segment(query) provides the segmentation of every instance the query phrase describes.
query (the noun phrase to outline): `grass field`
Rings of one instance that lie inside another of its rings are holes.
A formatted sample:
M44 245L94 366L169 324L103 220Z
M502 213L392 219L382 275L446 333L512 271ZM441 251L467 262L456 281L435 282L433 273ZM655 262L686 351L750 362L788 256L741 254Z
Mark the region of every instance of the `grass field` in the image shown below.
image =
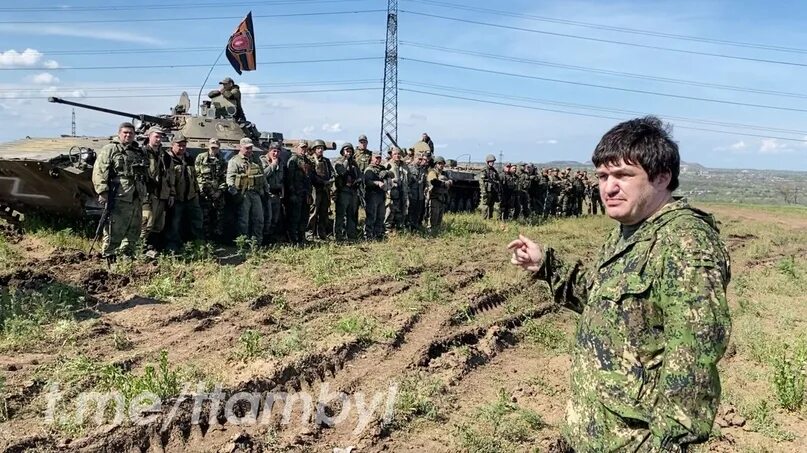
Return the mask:
M612 222L602 217L557 220L541 225L503 224L468 215L453 215L440 238L401 234L382 242L258 250L246 243L231 251L202 246L189 247L181 257L118 263L112 271L84 254L90 243L74 230L32 224L25 234L6 234L0 238L0 445L4 451L240 451L321 451L354 446L361 451L551 451L559 432L568 391L569 347L576 316L551 306L546 288L528 283L523 273L509 265L505 244L521 231L575 257L593 259ZM807 208L711 204L698 206L715 213L732 256L732 281L728 291L733 323L729 350L720 365L724 396L712 440L699 451L807 451L805 380L807 376ZM225 393L252 392L262 395L277 391L315 395L343 392L349 399L330 399L318 408L328 417L345 416L332 426L295 405L286 424L277 413L251 425L233 423L205 405L201 408L215 423L191 424L191 403L180 403L172 417L168 415L177 396L219 388ZM115 392L130 413L154 415L154 421L137 424L131 418L113 424L114 411L101 409L100 423L75 411L87 392ZM368 401L378 395L379 407L393 409L360 416L360 393ZM136 410L144 391L164 402L161 409Z

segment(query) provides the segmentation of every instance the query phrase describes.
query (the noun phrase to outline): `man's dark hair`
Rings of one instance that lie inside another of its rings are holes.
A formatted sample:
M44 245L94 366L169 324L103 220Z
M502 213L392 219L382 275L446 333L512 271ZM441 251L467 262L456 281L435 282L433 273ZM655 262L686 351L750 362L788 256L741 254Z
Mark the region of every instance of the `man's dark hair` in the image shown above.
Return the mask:
M597 167L601 165L618 165L622 159L626 164L639 165L647 172L649 178L652 182L658 176L669 172L671 176L667 189L674 191L679 185L680 157L677 143L671 138L671 127L665 124L658 118L654 116L642 117L620 123L604 134L594 151L592 158L593 164Z

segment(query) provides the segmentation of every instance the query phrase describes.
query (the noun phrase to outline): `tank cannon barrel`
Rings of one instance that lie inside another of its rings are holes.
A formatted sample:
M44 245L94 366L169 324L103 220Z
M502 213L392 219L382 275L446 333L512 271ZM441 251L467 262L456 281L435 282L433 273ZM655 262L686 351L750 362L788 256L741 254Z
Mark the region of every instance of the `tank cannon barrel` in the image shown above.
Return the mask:
M72 106L101 112L130 118L137 118L144 122L154 123L166 127L170 127L173 123L171 119L145 114L138 114L105 108L81 103L67 100L57 97L49 97L48 102L63 104Z

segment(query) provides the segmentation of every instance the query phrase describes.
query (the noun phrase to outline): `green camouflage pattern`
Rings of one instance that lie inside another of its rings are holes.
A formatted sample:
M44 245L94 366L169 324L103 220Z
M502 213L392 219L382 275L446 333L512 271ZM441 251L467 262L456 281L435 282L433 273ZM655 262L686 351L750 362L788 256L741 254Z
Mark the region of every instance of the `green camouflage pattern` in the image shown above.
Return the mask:
M731 326L725 291L730 279L730 259L712 216L688 205L687 200L679 199L668 204L642 224L632 236L622 241L619 226L608 236L595 269L584 270L580 261L570 265L564 264L550 247L546 250L544 264L536 277L548 282L556 301L580 313L572 356L571 397L568 404L564 434L576 452L631 451L684 451L687 444L705 441L710 435L721 392L717 366L726 348Z

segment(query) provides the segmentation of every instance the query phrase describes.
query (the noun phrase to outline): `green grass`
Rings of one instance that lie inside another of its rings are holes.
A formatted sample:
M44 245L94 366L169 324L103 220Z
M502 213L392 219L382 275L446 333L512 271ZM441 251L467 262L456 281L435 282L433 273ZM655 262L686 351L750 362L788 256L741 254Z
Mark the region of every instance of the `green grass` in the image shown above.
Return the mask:
M445 389L442 383L437 379L424 374L412 374L404 377L399 384L397 397L395 403L392 424L399 427L412 422L417 419L423 419L433 421L441 419L442 415L440 407L445 397Z
M252 329L247 329L240 335L239 340L240 349L237 354L238 358L245 362L263 356L265 350L263 337L260 332Z
M512 452L521 451L535 440L539 431L545 427L545 423L539 414L531 410L522 408L510 399L504 389L500 389L496 401L482 406L474 413L473 420L456 426L455 435L461 451L485 453Z
M544 320L538 319L529 319L523 324L522 328L519 332L519 336L525 341L531 344L539 346L547 350L555 352L564 352L569 350L569 340L566 336L565 333L552 324Z
M6 378L0 374L0 422L7 421L9 414L7 400L7 393L5 382Z
M142 374L136 374L126 371L115 365L105 365L100 372L99 388L105 390L116 390L122 393L127 403L133 398L146 392L151 393L164 400L173 397L178 396L181 390L181 377L179 372L169 363L167 351L162 349L157 363L146 365Z
M336 322L334 326L334 330L342 334L355 336L361 342L370 342L374 339L376 332L380 330L378 320L361 314L351 314L343 317Z
M285 357L297 352L305 352L307 343L307 334L305 330L299 327L295 327L270 339L267 343L266 348L268 353L275 357Z

